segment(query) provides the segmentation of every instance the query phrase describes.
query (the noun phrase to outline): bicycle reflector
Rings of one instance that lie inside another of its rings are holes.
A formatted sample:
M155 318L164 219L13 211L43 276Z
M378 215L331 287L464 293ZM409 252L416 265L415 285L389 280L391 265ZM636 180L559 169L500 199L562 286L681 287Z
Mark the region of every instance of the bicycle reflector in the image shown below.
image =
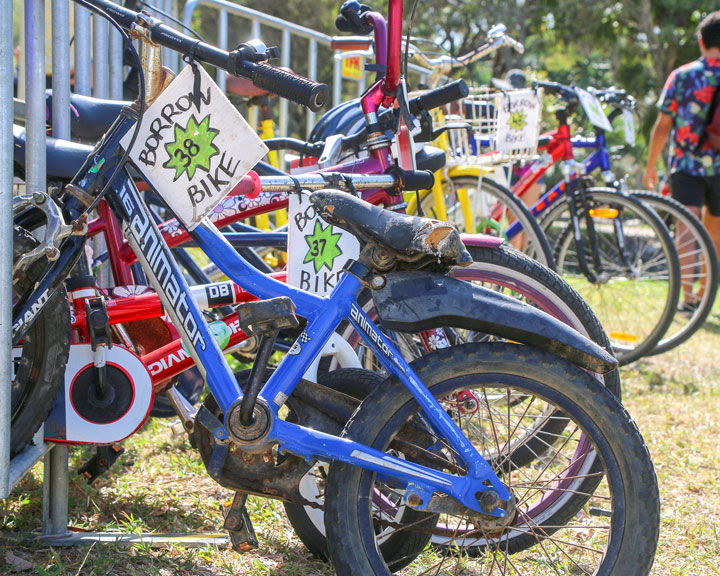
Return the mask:
M632 334L621 332L610 332L608 336L612 339L624 342L638 342L638 337Z
M619 213L618 209L610 208L593 208L589 211L591 218L612 219L617 217Z

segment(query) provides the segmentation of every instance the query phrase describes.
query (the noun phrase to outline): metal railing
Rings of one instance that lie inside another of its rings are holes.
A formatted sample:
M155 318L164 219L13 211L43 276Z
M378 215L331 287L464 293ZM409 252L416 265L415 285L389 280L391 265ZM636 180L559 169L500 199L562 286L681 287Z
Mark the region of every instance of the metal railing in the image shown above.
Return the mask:
M12 216L13 176L13 146L12 131L14 79L13 47L13 2L0 2L0 278L10 278L12 274ZM4 281L0 285L0 349L7 351L0 355L0 431L0 497L6 497L9 491L10 430L11 412L11 384L12 368L10 352L12 341L11 335L12 313L12 283Z

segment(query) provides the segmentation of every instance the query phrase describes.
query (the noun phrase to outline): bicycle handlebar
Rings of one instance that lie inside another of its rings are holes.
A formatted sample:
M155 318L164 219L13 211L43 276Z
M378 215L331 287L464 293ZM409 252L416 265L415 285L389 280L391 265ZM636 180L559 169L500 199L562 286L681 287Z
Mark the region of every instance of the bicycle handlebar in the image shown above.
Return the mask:
M410 48L412 56L416 58L422 65L431 68L445 67L450 70L468 65L486 56L504 46L508 46L514 49L521 54L524 53L525 48L523 44L506 34L504 25L498 24L492 28L488 35L487 40L476 49L461 56L455 57L449 55L445 55L434 58L429 58L411 43Z
M146 25L151 41L183 54L191 54L195 59L226 71L235 76L242 76L249 79L257 86L270 91L284 98L306 106L314 111L318 111L326 103L329 93L327 85L313 81L285 70L240 58L241 50L228 52L180 33L147 14L135 12L107 0L83 0L89 4L104 11L129 32L139 24Z
M575 88L555 82L541 81L533 80L532 87L541 87L548 93L556 95L568 102L570 104L576 104L579 100Z
M413 115L417 115L421 110L428 111L468 96L469 92L468 86L464 80L460 79L438 88L429 91L409 101L409 110Z

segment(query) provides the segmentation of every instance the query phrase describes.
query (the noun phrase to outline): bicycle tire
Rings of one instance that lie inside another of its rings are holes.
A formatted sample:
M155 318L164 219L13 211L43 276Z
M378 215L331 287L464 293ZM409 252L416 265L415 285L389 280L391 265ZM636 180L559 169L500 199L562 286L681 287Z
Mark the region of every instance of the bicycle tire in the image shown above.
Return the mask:
M516 220L521 224L525 238L517 248L551 269L555 269L552 249L542 229L531 212L520 199L504 186L487 177L479 178L463 175L443 179L443 185L448 221L464 232L504 235L507 226ZM474 229L467 231L457 193L457 189L466 189L473 208ZM422 201L423 207L432 217L437 217L434 210L432 194L427 194ZM499 203L503 208L503 215L499 220L486 213ZM473 197L480 181L480 189L484 197L473 203ZM476 214L476 209L480 209L483 214ZM486 224L492 220L493 228Z
M569 204L567 197L549 208L540 222L553 249L559 273L572 285L588 303L599 318L610 338L621 366L633 362L653 350L672 322L680 290L680 264L672 237L661 218L639 200L610 188L586 188L585 193L590 210L610 207L610 213L600 219L609 220L630 215L624 229L635 227L636 234L631 236L625 231L625 239L631 241L633 273L644 273L638 277L658 284L640 287L644 290L654 290L655 294L638 293L636 298L627 288L637 289L633 277L628 277L622 264L616 264L620 252L608 239L608 231L613 225L606 226L607 230L599 229L598 246L604 240L603 246L611 252L602 254L608 276L601 284L591 283L585 276L572 256L575 243L572 225L567 218ZM620 322L609 317L608 310L617 316L621 310L624 316ZM587 215L580 209L578 215L581 226ZM643 257L650 263L645 272ZM588 242L586 237L583 246L587 251ZM626 324L631 316L633 325ZM650 312L638 314L642 310Z
M581 431L591 449L582 454L595 454L605 476L601 495L567 493L569 517L562 521L559 512L547 518L529 516L537 505L532 501L512 520L509 529L526 533L514 540L512 548L504 543L507 528L498 529L499 536L486 537L493 543L484 547L477 563L459 550L462 566L479 575L483 567L503 573L509 568L514 575L525 561L534 573L561 574L577 565L570 555L582 555L606 529L608 534L606 547L593 574L643 576L651 571L659 533L659 491L651 459L639 431L623 407L611 393L580 369L549 354L524 346L482 343L444 349L418 359L412 364L415 372L437 399L442 399L458 389L495 386L510 393L511 388L553 405L576 424L574 432ZM373 518L377 508L390 498L376 499L375 494L389 494L400 499L402 489L375 483L376 474L333 460L328 474L325 517L331 556L338 574L345 576L391 574L390 569L376 546L375 532L385 519L405 505L399 499L381 511L379 525ZM414 452L407 436L393 446L392 440L417 413L418 405L396 377L391 377L373 392L360 406L342 433L345 437L383 451L398 450L407 457L426 449L424 442ZM593 538L584 539L583 532L591 515L579 516L578 509L598 501L604 502L602 510L592 516ZM575 538L558 563L553 560L545 548L567 543L569 538ZM529 485L528 491L537 486L544 497L547 479L539 480L551 461ZM576 481L574 460L569 464L560 463ZM455 573L446 563L449 552L437 564L448 573ZM501 554L514 557L508 562L488 561ZM500 477L513 488L513 478L510 472ZM448 463L439 463L438 467L459 466L460 458ZM425 569L432 559L423 557L418 570ZM518 427L508 417L507 430L513 432ZM418 546L413 552L414 559L424 551ZM431 435L426 443L442 441ZM414 418L412 431L422 423ZM442 454L450 452L446 445Z
M652 191L642 190L630 190L629 193L654 210L663 220L676 241L676 248L678 248L678 235L677 224L680 222L688 228L692 235L693 248L697 245L696 251L702 260L690 265L681 263L681 285L695 285L702 273L702 261L706 267L706 284L698 306L685 323L676 309L672 323L659 342L648 355L657 355L668 351L685 342L700 329L710 313L716 298L719 279L717 254L712 239L700 220L680 202ZM681 258L688 252L678 249L679 257ZM681 288L677 304L682 300L683 292ZM697 273L698 266L701 272Z
M11 394L11 457L17 455L31 440L49 414L62 387L70 348L70 310L65 288L59 288L46 304L23 336L21 354L14 363L14 375ZM30 265L27 272L13 281L13 293L18 294L30 291L46 269L41 259ZM13 261L36 247L38 243L26 230L18 226L13 227Z

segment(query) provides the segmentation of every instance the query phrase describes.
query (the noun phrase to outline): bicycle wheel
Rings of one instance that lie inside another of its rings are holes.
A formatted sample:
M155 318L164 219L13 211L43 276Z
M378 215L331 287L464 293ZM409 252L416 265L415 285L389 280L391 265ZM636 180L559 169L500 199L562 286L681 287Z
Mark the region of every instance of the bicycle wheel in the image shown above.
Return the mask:
M659 531L659 495L652 463L639 431L615 397L580 369L546 353L522 345L482 343L444 349L417 360L413 367L418 375L459 424L490 464L515 497L503 526L487 522L487 517L455 510L425 515L439 521L433 530L452 534L465 527L464 541L440 556L418 546L410 555L413 566L407 573L540 574L600 574L647 575L652 567ZM415 524L393 521L406 506L402 485L381 481L374 473L335 461L330 466L327 481L325 519L331 555L337 572L346 576L391 574L395 566L387 564L376 541L384 526L393 525L397 533L425 530ZM395 377L389 379L364 401L343 433L345 437L407 459L421 459L424 465L463 474L464 461L418 417L418 405ZM510 466L506 450L515 434L524 435L524 425L547 405L569 422L561 441L546 458L520 470ZM462 412L452 400L453 394L470 389L478 397L477 410ZM467 556L467 547L475 547L477 554ZM432 457L422 457L432 450Z
M676 311L671 324L667 331L649 355L659 354L668 351L686 341L703 325L713 306L718 288L718 269L717 254L712 241L701 221L681 203L651 191L639 190L631 190L629 194L639 199L658 214L668 228L674 240L680 262L682 286L678 301L678 306L687 296L696 302L696 307L686 316Z
M578 206L577 216L579 221L583 251L588 265L592 266L594 254L599 258L602 268L595 279L589 279L581 268L567 198L552 206L540 222L553 248L558 271L569 284L578 291L598 317L609 336L620 364L627 364L650 352L660 340L672 322L680 289L680 269L678 255L668 229L654 212L638 200L612 189L590 188L585 191L587 209ZM597 254L591 250L587 221L588 210L593 221L597 242ZM619 237L624 239L624 250L619 249Z
M47 417L63 384L65 367L69 356L70 338L70 311L65 289L58 289L50 299L24 335L20 345L13 350L13 379L11 393L11 457L17 454L31 441L33 436ZM24 272L13 278L12 298L14 307L20 296L31 290L44 271L43 260L38 260ZM35 248L38 243L23 227L15 226L13 232L13 261ZM13 322L16 315L13 310Z
M534 216L518 197L505 187L488 178L478 178L471 176L457 176L443 179L443 191L448 221L457 227L461 232L482 233L505 237L509 227L516 221L523 227L517 236L509 240L514 247L547 266L554 269L555 265L551 248ZM467 230L462 204L459 199L466 196L472 212L473 226L472 230ZM437 218L433 195L428 193L422 201L423 208L427 214Z

